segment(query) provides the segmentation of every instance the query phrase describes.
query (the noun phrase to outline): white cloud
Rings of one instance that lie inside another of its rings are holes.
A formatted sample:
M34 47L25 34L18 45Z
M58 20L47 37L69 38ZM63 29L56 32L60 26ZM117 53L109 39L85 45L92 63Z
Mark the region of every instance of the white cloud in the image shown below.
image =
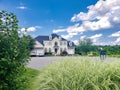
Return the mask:
M35 26L36 29L42 29L44 27L40 26Z
M83 24L81 24L82 27L87 30L97 30L104 29L112 27L113 24L113 27L116 23L120 23L120 16L119 18L120 14L119 12L120 10L120 1L118 0L100 0L94 5L88 6L87 9L88 7L88 11L87 13L81 12L79 14L75 14L71 19L72 22L75 22L82 21Z
M28 8L24 6L20 6L16 8L19 9L24 10Z
M120 37L120 31L116 32L110 35L109 37Z
M81 35L83 31L84 33L84 30L81 26L80 28L78 23L72 26L70 26L68 27L63 29L59 29L53 30L53 33L65 32L65 31L69 34L65 35L61 35L66 39L69 39L76 35L78 35L78 31Z
M115 40L115 44L119 44L120 46L120 37L119 37Z
M53 30L53 33L65 32L67 30L63 29L55 29L57 30Z
M33 32L37 30L37 29L41 29L43 27L39 26L35 26L33 27L34 26L26 28L21 28L21 31L23 34L27 34L27 32Z
M102 34L96 34L94 35L90 37L89 38L94 42L92 43L97 43L99 39L99 38L103 36Z
M103 35L101 34L96 34L90 37L92 39L99 38Z
M68 39L72 38L74 36L72 35L66 34L68 35L61 35L63 38Z
M79 41L77 40L73 40L74 44L77 45L79 44Z
M120 45L120 31L113 33L108 37L115 37L117 39L113 42L115 45L117 45L115 44Z
M77 32L81 33L85 31L84 27L80 26L80 24L78 23L72 26L70 26L66 29L68 33L79 33Z
M80 40L84 39L85 37L86 39L86 35L84 35L80 37Z

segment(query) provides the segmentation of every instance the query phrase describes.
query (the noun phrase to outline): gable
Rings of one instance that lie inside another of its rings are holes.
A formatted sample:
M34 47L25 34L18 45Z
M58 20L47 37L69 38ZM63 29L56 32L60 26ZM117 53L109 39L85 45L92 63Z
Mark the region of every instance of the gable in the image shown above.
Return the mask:
M40 42L36 41L35 42L35 46L33 47L38 48L43 48L43 46Z

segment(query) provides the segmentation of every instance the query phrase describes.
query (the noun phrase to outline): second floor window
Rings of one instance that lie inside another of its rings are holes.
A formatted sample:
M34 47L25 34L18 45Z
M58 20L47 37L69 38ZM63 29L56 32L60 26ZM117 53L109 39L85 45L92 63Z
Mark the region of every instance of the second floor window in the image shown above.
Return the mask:
M64 45L66 45L66 42L64 42Z
M62 45L62 41L61 40L60 45Z
M59 43L55 42L55 46L58 46L58 44Z
M49 52L51 52L51 48L49 48Z

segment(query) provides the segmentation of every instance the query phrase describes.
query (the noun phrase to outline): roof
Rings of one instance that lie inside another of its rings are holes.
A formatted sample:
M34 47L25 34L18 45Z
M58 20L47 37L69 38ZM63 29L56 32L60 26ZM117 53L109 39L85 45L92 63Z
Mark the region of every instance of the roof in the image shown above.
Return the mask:
M54 33L52 35L51 33L52 41L56 36L57 38L61 37L61 41L67 41L68 43L68 47L74 47L76 45L74 43L65 39L59 35L58 35ZM39 42L43 45L44 45L43 41L45 40L49 40L49 36L38 36L34 39Z
M43 42L43 40L49 40L49 36L38 36L34 39L36 40L42 44L43 45L44 45Z

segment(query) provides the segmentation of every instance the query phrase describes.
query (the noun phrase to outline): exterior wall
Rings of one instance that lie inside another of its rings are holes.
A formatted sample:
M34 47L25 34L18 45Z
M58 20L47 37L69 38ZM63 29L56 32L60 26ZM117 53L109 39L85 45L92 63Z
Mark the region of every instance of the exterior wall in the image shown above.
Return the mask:
M36 56L40 56L44 55L45 51L44 53L44 46L40 43L37 41L35 41L35 45L33 50L31 51L30 55L33 56L31 55Z
M62 41L58 38L57 37L52 40L50 41L44 41L44 46L45 44L44 49L46 48L48 53L50 48L51 50L52 51L50 52L55 53L55 49L54 48L56 42L58 46L58 50L57 52L58 56L61 52L62 51L66 50L67 51L68 50L67 45L67 41Z
M68 54L71 55L75 54L75 48L69 48L68 50Z
M31 55L38 56L42 56L46 53L44 53L44 49L42 48L36 48L31 51Z

